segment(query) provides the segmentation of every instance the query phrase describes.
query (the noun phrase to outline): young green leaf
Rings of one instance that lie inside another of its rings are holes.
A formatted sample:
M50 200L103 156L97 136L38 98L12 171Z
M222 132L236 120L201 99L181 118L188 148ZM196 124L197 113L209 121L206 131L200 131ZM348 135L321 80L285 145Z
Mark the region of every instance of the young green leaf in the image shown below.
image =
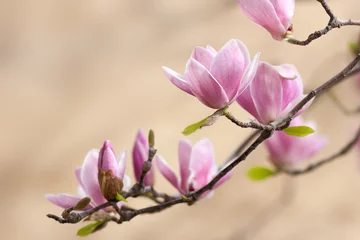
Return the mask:
M358 44L357 44L354 42L349 42L348 47L349 45L349 49L355 54L358 54L360 51Z
M287 134L287 135L299 137L304 137L310 134L315 132L315 130L307 126L294 126L287 128L282 131Z
M105 222L102 221L96 221L92 223L85 226L78 230L77 235L78 236L83 237L88 235L92 233Z
M127 203L128 202L123 196L118 193L117 192L115 199L119 201L122 201Z
M256 181L260 181L265 179L269 177L270 176L274 175L276 173L271 169L265 167L259 166L258 167L254 167L249 169L247 173L248 178L251 180Z
M193 133L199 129L201 128L208 118L207 116L206 118L196 123L190 125L184 129L182 133L187 136L188 135L192 134Z

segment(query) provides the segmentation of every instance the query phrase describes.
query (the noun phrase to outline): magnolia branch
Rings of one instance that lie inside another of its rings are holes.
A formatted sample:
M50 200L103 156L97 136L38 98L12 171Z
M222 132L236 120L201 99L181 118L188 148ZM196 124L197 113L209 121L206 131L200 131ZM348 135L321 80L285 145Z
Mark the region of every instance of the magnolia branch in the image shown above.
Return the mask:
M355 26L360 26L360 21L358 20L350 20L352 19L344 20L337 17L336 17L328 5L326 1L327 0L317 0L322 6L330 18L330 19L326 27L313 33L309 35L307 39L302 41L300 40L295 39L292 37L287 37L286 41L292 44L300 45L301 46L305 46L312 42L312 41L317 39L326 34L330 31L334 29L343 27L344 26L352 26L357 25Z
M347 154L355 145L360 138L360 126L354 137L344 146L337 152L330 156L320 161L314 163L301 170L280 170L290 175L299 175L307 173L312 171L318 168L323 165L331 162L342 156Z
M245 160L259 145L272 135L275 130L282 129L288 126L295 115L303 106L316 96L336 85L338 83L345 79L360 60L359 54L348 66L335 76L310 92L305 98L301 101L284 117L267 125L253 143L242 153L238 156L219 172L210 182L200 189L183 196L166 200L162 203L152 206L136 210L128 208L119 209L117 206L116 201L110 201L84 212L80 213L71 212L65 219L49 213L47 216L61 223L76 223L98 211L107 207L112 206L119 214L120 218L112 217L107 221L114 221L118 223L129 221L138 215L156 213L178 204L183 203L190 205L194 203L206 192L213 189L213 188L218 181L233 169L241 162ZM310 167L309 170L302 170L303 172L310 171L348 152L355 142L355 137L354 140L346 146L338 153L318 163L316 167ZM144 193L145 189L141 184L137 183L125 194L121 196L125 199L137 196ZM360 131L359 129L356 139L359 138ZM143 171L148 170L143 165ZM299 173L288 173L296 175ZM151 162L150 157L149 153L149 161ZM144 173L144 178L146 174Z

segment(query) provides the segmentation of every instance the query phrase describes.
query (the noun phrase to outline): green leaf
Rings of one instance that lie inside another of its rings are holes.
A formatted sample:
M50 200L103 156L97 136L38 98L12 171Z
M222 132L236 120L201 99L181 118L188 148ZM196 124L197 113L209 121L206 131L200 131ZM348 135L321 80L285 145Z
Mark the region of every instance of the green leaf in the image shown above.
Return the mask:
M117 192L115 199L119 201L122 201L127 203L128 202L123 196L118 193Z
M299 137L304 137L310 134L315 132L315 130L307 126L292 126L294 127L290 127L283 130L287 135Z
M85 226L78 230L77 235L77 236L84 237L92 233L100 226L105 222L102 221L96 221L92 223Z
M192 134L193 133L199 129L201 128L208 118L207 116L206 118L196 123L190 125L184 129L182 133L187 136L188 135Z
M258 167L254 167L249 169L247 173L248 178L251 180L256 181L260 181L265 179L269 177L270 176L274 175L276 173L271 169L265 167L259 166Z
M358 54L360 50L358 44L357 44L354 42L349 42L348 46L351 51L355 54Z

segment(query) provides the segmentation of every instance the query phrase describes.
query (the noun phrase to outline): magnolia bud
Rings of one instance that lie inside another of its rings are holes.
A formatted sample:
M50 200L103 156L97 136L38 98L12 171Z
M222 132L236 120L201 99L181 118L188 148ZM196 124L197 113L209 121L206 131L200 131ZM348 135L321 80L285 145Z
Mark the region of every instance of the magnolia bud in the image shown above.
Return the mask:
M109 201L117 199L116 198L117 193L121 192L121 191L123 187L123 183L121 179L117 177L113 174L112 170L109 170L105 172L103 170L99 169L98 175L98 179L102 195L103 195L105 199Z
M73 208L73 210L81 210L85 208L90 204L91 200L89 197L84 197L86 198L82 198Z

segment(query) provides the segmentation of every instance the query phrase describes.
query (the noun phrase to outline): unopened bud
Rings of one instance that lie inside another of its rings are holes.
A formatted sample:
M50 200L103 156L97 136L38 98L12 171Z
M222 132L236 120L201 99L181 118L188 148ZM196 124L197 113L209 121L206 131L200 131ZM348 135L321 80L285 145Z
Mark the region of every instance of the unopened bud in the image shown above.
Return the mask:
M85 197L79 201L73 208L73 210L81 210L85 208L90 204L91 200L89 197Z
M154 132L151 128L148 135L148 139L149 147L154 147L155 145L155 137Z
M99 169L98 176L101 192L105 199L109 201L117 199L116 198L117 193L121 191L123 187L123 183L121 179L117 177L113 174L112 170L109 170L105 172L103 170Z

